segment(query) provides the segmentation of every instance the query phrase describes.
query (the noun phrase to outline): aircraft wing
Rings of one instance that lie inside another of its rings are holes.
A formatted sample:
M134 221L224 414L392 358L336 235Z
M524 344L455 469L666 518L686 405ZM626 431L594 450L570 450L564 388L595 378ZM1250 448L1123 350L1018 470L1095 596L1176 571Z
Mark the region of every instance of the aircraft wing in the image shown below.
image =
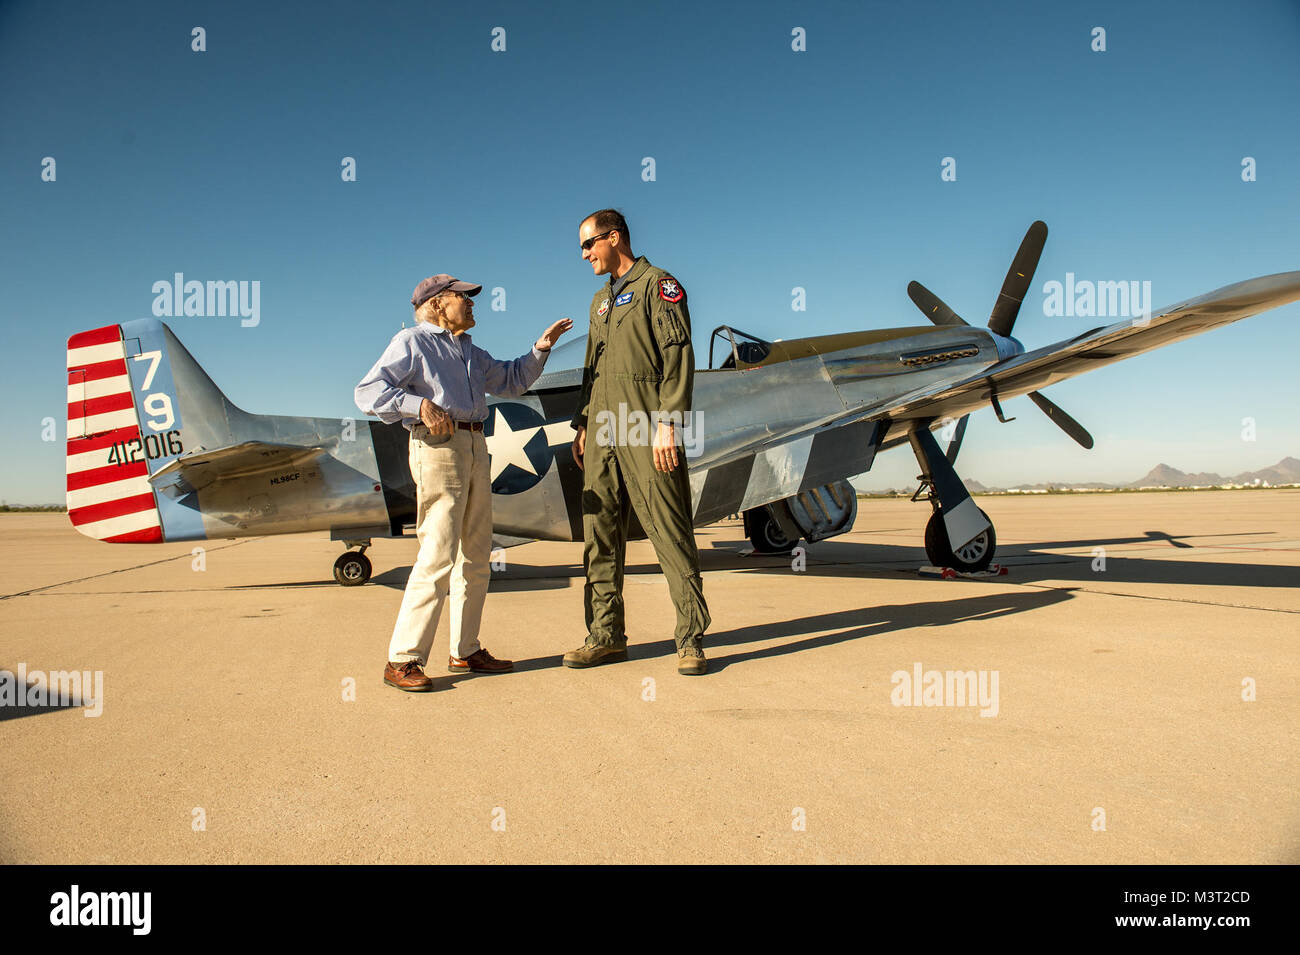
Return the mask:
M956 418L985 406L993 393L1003 398L1025 394L1104 365L1300 299L1300 270L1248 280L1166 308L1146 321L1138 319L1122 321L987 367L974 374L963 374L888 400L854 408L818 419L788 432L767 435L717 458L702 461L691 477L697 525L868 471L878 450L906 440L906 429L890 425L902 420Z
M1129 319L1084 333L1071 339L1031 351L955 381L931 386L864 410L867 416L900 419L957 417L982 407L994 393L1000 398L1025 394L1103 366L1300 299L1300 270L1260 277L1231 285L1164 309L1147 320Z
M248 441L211 450L201 450L180 456L149 477L149 483L157 489L175 496L201 490L218 481L239 479L260 474L297 468L328 452L323 446L292 445L257 441Z

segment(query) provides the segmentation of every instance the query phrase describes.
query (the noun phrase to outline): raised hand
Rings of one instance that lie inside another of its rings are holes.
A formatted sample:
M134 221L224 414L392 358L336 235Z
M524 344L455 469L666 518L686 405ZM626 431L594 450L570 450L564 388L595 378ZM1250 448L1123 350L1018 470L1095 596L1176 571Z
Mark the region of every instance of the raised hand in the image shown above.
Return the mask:
M568 318L563 318L550 326L537 341L535 345L536 349L544 352L549 351L562 335L573 327L573 321Z

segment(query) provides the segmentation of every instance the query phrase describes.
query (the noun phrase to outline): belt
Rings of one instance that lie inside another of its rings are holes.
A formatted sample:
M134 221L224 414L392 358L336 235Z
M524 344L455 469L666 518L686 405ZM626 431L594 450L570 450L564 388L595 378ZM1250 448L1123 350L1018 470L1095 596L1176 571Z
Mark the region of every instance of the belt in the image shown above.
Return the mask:
M454 422L456 429L474 432L483 432L483 422L473 422L457 421ZM413 434L418 429L427 432L428 428L421 422L414 425L411 430Z

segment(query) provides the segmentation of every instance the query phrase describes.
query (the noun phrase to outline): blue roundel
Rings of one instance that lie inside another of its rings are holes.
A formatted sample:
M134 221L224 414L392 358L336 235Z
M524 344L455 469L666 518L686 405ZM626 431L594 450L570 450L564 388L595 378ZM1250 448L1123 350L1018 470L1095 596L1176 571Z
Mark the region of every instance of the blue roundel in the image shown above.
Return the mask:
M538 412L528 405L510 402L490 404L483 431L491 458L491 493L496 494L516 494L529 490L542 480L549 468L553 457L544 428L546 422Z

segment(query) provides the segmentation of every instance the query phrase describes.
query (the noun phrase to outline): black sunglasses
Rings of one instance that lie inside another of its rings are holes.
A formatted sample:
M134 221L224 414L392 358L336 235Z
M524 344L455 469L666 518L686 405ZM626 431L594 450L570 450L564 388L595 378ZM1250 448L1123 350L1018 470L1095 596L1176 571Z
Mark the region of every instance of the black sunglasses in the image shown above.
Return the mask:
M618 230L616 229L612 229L604 233L588 238L580 243L580 248L584 251L589 251L593 246L596 241L609 235Z

